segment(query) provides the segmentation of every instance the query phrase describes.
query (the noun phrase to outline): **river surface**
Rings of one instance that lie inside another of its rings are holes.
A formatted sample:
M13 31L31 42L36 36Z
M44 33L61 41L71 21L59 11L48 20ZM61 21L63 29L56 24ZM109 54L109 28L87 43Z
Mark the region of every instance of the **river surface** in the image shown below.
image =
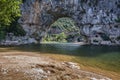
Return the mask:
M10 47L11 46L7 47L0 47L1 48L9 48L13 50L17 50L31 52L37 52L39 53L40 51L40 54L44 54L48 53L53 55L54 54L66 55L70 56L74 56L73 61L81 64L89 66L96 67L110 71L118 72L119 74L120 70L120 46L100 46L86 45L74 44L70 43L62 44L50 44L52 43L48 44L49 43L45 44L39 44L25 45Z

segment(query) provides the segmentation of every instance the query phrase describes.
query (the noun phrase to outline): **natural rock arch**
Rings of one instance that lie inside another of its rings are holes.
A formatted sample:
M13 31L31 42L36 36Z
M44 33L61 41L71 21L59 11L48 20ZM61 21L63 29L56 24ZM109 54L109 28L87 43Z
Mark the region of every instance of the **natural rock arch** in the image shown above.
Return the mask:
M26 35L36 39L36 40L41 41L42 37L46 34L45 33L51 24L59 18L64 17L69 17L73 19L76 23L77 25L80 29L81 34L86 37L86 39L90 41L90 43L92 39L93 41L94 34L95 36L94 32L99 33L106 33L110 35L112 35L113 34L108 31L109 30L104 29L107 28L111 30L113 30L108 27L110 26L114 27L115 19L117 19L118 16L120 16L119 12L120 10L119 8L117 8L116 4L119 3L119 0L24 0L24 2L21 6L22 16L19 21L19 22L27 33ZM116 29L119 30L118 32L120 31L120 29ZM117 34L114 35L118 34L120 33L115 33Z

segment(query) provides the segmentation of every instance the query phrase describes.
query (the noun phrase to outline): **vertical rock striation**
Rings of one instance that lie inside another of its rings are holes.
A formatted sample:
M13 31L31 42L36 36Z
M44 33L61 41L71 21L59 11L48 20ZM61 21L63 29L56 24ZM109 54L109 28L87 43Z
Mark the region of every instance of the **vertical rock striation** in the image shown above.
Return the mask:
M77 27L81 28L80 29L81 35L83 35L85 37L86 41L92 44L96 44L111 45L120 45L120 22L116 20L120 19L120 0L24 0L23 4L21 6L22 16L19 21L19 22L27 33L26 35L30 37L34 38L39 41L41 41L46 32L50 27L51 24L59 18L64 17L68 17L73 19L76 23Z

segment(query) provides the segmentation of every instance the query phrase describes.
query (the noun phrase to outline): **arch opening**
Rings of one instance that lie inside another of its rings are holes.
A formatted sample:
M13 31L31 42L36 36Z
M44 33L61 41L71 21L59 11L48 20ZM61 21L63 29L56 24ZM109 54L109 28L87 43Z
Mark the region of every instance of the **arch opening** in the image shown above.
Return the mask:
M50 25L50 27L47 31L45 35L42 40L42 42L79 42L81 37L80 36L80 31L75 22L72 18L66 17L61 17L63 18L58 18L54 23Z

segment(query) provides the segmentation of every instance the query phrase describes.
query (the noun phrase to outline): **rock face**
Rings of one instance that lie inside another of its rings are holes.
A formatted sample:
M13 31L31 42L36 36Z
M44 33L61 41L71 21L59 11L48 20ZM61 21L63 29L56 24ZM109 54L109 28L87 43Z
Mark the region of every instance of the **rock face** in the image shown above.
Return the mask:
M37 43L37 41L35 39L28 36L20 36L22 37L18 36L19 37L15 36L14 35L13 33L10 33L6 35L6 39L1 41L0 40L0 45L15 45L28 44Z
M21 6L22 16L19 21L19 22L27 33L26 35L37 40L37 41L41 41L46 32L50 27L50 25L58 19L64 17L68 17L73 19L76 23L76 24L80 29L81 35L83 35L85 37L86 41L92 44L115 45L120 45L120 23L115 21L120 18L120 0L23 0L23 4Z

